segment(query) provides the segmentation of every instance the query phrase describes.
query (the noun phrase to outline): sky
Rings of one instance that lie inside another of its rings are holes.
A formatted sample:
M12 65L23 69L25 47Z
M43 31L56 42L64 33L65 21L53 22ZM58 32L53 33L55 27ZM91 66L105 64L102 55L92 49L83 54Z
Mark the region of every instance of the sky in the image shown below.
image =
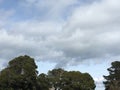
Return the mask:
M39 73L47 73L47 71L56 68L63 68L66 70L76 70L82 72L88 72L92 76L95 81L97 85L96 90L104 90L104 86L102 84L103 80L103 75L108 75L107 68L111 67L110 66L111 62L116 61L120 61L120 4L120 0L0 0L0 70L6 67L8 62L14 58L21 55L28 55L34 58L37 65L38 65L38 69Z

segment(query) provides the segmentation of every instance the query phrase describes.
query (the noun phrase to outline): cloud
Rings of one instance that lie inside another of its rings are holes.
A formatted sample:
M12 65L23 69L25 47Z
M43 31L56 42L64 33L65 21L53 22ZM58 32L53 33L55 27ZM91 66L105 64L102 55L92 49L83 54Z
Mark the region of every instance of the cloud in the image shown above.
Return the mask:
M9 60L19 55L22 55L27 54L34 57L38 58L40 61L42 58L43 62L44 60L48 60L57 59L62 53L63 52L58 52L52 49L55 47L51 47L50 44L50 39L56 37L58 37L57 36L61 29L61 24L59 27L59 24L52 22L44 22L30 21L32 22L27 22L11 23L11 28L7 29L1 29L0 32L1 33L0 38L0 46L1 52L0 50L1 57L2 59L6 59Z
M120 11L119 0L103 0L99 2L95 2L89 5L81 7L76 8L72 15L66 24L63 28L63 31L61 35L55 40L54 41L54 45L52 46L56 46L56 49L63 51L63 52L66 58L67 57L72 58L68 60L69 64L71 59L74 59L72 63L75 63L75 65L80 62L82 61L89 60L102 60L108 58L119 56L120 47L119 49L120 41L119 42L120 35L119 37L120 32L119 29L120 29L119 25L120 21L119 19L120 15Z
M94 78L95 82L99 84L99 83L103 83L104 79L103 77L98 77L100 78Z
M97 86L96 90L97 90L101 89L100 90L105 86L103 84L104 78L102 77L98 77L100 78L94 78L95 84L96 82L96 88Z
M28 3L30 7L38 9L36 12L40 13L42 9L43 11L47 8L48 11L45 11L44 15L46 16L47 14L47 18L41 17L40 18L44 18L43 20L30 18L25 20L21 18L21 20L19 21L12 21L8 16L9 28L7 26L2 26L0 30L0 50L1 48L0 54L0 58L3 60L9 60L14 57L18 55L28 54L29 55L34 57L38 61L45 61L52 62L56 63L56 67L63 67L71 65L77 65L81 63L82 62L96 61L101 62L105 59L110 59L112 56L112 59L116 58L120 56L120 46L119 48L120 42L119 40L120 36L120 25L119 27L120 19L120 7L119 5L120 1L118 0L104 0L98 1L98 0L88 4L84 5L80 5L76 6L75 3L79 1L75 0L60 0L57 2L53 0L49 3L48 0L43 1L33 0L26 0L26 3ZM0 18L6 17L2 21L4 21L9 14L5 13L5 15L0 16ZM68 13L70 13L66 20L63 12ZM52 19L50 20L48 16L52 17L57 16L56 19ZM61 21L60 23L58 20L58 16L60 17ZM39 14L34 16L39 19ZM72 11L68 11L72 7L73 7ZM18 16L15 17L19 18ZM0 23L4 24L3 22ZM38 10L41 9L40 11Z
M5 9L0 9L0 28L1 28L8 23L9 20L8 19L13 15L14 11L13 10L7 11L3 10Z
M65 19L66 17L67 19L67 15L68 15L74 10L72 9L76 7L75 6L79 3L79 0L50 0L52 1L46 0L23 0L21 3L23 7L27 8L28 9L35 10L32 12L37 13L34 15L38 14L42 16L42 18L49 20L58 20L60 21Z

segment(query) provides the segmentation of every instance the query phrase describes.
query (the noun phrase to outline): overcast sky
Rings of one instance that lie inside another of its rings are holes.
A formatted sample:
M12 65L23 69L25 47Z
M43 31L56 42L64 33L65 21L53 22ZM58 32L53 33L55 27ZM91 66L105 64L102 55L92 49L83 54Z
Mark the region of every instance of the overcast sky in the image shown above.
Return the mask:
M59 67L63 68L67 70L78 70L82 72L86 72L90 73L95 80L98 86L96 90L102 90L103 86L101 84L103 80L102 76L108 74L107 69L110 65L111 61L120 60L120 0L0 0L0 69L6 67L8 61L12 59L17 56L24 55L29 55L35 59L38 66L38 69L40 73L44 72L45 73L49 70L55 68L59 68Z

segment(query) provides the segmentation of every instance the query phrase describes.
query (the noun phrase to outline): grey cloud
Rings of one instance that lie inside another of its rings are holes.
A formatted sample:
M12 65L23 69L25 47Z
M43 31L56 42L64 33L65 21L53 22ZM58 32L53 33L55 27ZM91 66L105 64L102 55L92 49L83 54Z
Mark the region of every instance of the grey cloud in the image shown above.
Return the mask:
M72 13L72 14L67 21L62 22L52 21L45 21L33 20L17 22L14 22L10 24L12 26L8 29L1 29L0 32L1 33L0 38L0 50L1 48L0 54L2 59L8 59L18 55L27 54L34 57L39 61L47 61L56 63L56 67L63 67L71 65L77 65L81 63L82 62L89 62L89 60L94 61L92 62L98 61L102 61L105 59L114 59L119 58L120 54L120 46L119 48L120 42L120 27L119 25L120 21L119 16L120 18L120 11L119 0L104 0L97 2L83 6L77 7L76 8Z
M63 34L54 41L54 45L56 45L56 49L62 50L67 58L68 57L74 58L74 57L78 58L78 62L74 61L77 63L80 61L84 60L95 59L102 60L106 58L111 57L119 56L120 52L120 48L119 47L120 43L119 38L120 40L120 33L119 29L120 29L119 23L120 23L119 19L120 15L120 11L119 0L114 0L116 1L110 0L103 0L100 2L94 3L91 5L86 6L81 8L77 8L64 28ZM69 60L68 61L69 63Z

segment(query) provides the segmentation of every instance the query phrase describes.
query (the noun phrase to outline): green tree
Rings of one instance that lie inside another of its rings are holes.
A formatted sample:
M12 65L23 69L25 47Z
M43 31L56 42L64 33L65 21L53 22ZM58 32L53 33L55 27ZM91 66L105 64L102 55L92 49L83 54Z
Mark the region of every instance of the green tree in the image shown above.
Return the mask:
M24 56L20 56L15 58L9 62L8 67L1 71L0 74L0 90L3 90L1 89L6 90L36 90L37 86L37 67L34 61L34 59L26 55Z
M38 78L38 83L41 90L49 90L50 86L49 80L47 75L43 73L39 75Z
M37 69L37 67L34 61L34 59L26 55L24 56L20 56L15 58L8 63L8 67L4 69L0 72L0 90L49 90L49 88L54 87L55 89L56 90L89 90L94 90L95 88L95 86L93 78L87 73L82 73L78 71L66 71L60 68L58 69L54 69L48 72L48 75L47 75L43 73L38 76L37 75L38 73L36 69Z
M87 73L82 73L78 71L69 71L71 72L67 72L63 75L63 79L64 85L63 86L63 90L69 90L67 89L74 90L94 90L95 88L95 86L93 78Z
M62 86L61 82L62 83L61 81L63 73L67 72L60 68L58 69L54 69L48 72L48 77L50 82L48 82L52 85L50 86L53 87L57 90L57 89L61 89L61 84Z
M109 75L107 76L102 76L107 80L103 82L105 86L105 90L120 90L120 61L115 61L111 63L111 67L107 69L109 71Z
M94 90L95 88L95 84L93 78L87 73L82 73L78 71L69 71L69 72L62 69L54 69L51 71L49 71L48 76L50 80L50 82L52 85L53 86L54 86L56 90L61 90L59 89L66 90Z

